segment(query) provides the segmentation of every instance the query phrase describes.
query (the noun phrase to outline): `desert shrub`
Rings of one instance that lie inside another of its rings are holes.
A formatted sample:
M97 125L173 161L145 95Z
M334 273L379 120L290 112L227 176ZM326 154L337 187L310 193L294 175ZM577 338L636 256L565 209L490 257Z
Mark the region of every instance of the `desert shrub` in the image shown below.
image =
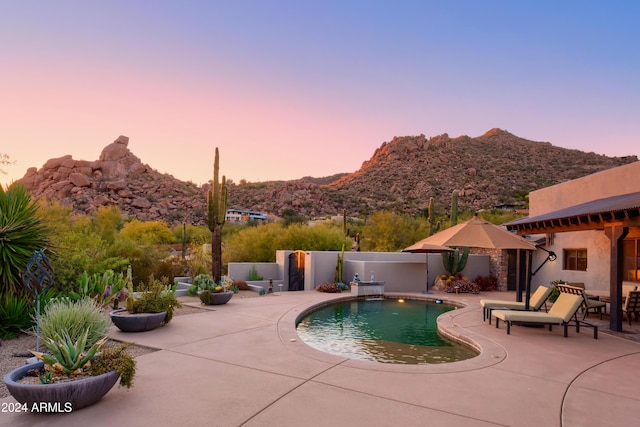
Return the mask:
M428 223L422 218L415 218L384 211L380 211L373 214L362 228L361 250L366 251L398 251L412 244L428 235Z
M235 280L233 283L235 287L239 290L250 290L250 288L245 280Z
M125 224L120 232L124 236L141 245L153 245L174 243L175 239L174 235L164 221L140 221L135 219Z
M259 275L256 269L255 265L253 265L248 274L248 281L261 281L263 280L263 276Z
M89 348L108 334L111 323L105 312L99 307L95 303L91 298L85 298L75 301L65 298L60 298L48 304L41 316L40 323L40 334L44 339L56 340L56 334L60 334L64 331L68 334L71 341L76 342L81 339L86 330L89 330L86 344Z
M315 290L319 292L333 293L337 293L341 292L340 288L334 283L323 283L323 284L316 286Z
M464 277L460 274L450 277L446 282L445 292L450 293L472 293L476 294L479 292L479 288L477 284Z
M475 278L474 282L478 285L479 291L484 292L495 291L497 288L497 279L494 275L484 276L479 275Z
M166 276L158 280L153 276L149 276L147 284L142 283L139 287L140 296L136 297L130 295L126 303L127 310L132 313L155 313L166 312L165 324L169 323L172 319L175 308L183 306L175 297L174 290L169 284L169 280Z
M120 376L120 385L129 388L133 385L133 380L136 370L136 362L132 356L126 352L131 343L123 343L119 345L109 346L105 346L99 356L92 362L91 369L91 375L95 376L112 371L116 371Z

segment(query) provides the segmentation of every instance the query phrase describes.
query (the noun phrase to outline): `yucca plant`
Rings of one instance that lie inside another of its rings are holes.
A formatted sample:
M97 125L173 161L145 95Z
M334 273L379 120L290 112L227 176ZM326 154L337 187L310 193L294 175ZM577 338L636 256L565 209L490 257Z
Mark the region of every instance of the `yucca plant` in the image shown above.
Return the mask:
M21 293L21 275L34 251L41 249L47 244L46 229L37 215L38 204L31 201L31 197L24 185L19 183L14 183L5 190L0 184L0 293L11 291L15 293Z
M95 343L86 350L89 331L88 328L79 339L74 341L65 330L60 334L55 334L53 339L44 339L44 344L51 353L51 355L34 351L31 352L39 359L45 363L45 369L53 373L53 375L77 375L81 373L90 366L91 359L95 356L102 346L106 341L106 336Z
M17 295L10 291L3 294L0 299L0 339L15 338L20 332L29 328L32 324L31 318L33 305L27 297L22 295Z
M88 335L86 344L90 347L108 334L111 323L105 312L95 304L93 300L89 298L84 298L78 301L73 301L65 298L52 301L45 309L40 320L40 334L43 339L47 341L55 340L60 331L64 331L70 338L74 342L78 340L88 331Z

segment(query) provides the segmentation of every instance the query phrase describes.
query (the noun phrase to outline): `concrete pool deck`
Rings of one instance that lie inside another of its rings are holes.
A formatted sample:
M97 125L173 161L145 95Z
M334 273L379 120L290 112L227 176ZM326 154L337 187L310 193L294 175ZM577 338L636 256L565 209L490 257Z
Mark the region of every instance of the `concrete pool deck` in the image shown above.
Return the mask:
M561 329L514 327L508 336L503 324L499 329L482 321L481 298L513 299L513 293L453 294L412 295L456 301L467 306L447 313L439 318L439 324L448 331L476 342L482 347L482 355L470 360L440 365L401 366L351 360L315 351L299 340L295 331L295 319L308 307L329 300L344 298L345 294L326 294L312 292L292 292L253 298L234 298L226 305L208 307L196 313L174 317L170 325L149 332L126 334L113 329L110 337L160 349L137 358L138 368L133 389L114 388L97 404L73 413L44 415L0 412L0 426L65 426L74 425L171 426L362 426L555 426L636 425L640 397L637 376L640 371L640 343L600 331L599 339L594 340L591 328L585 328L578 334L570 327L568 339L563 337ZM16 402L9 396L0 403Z

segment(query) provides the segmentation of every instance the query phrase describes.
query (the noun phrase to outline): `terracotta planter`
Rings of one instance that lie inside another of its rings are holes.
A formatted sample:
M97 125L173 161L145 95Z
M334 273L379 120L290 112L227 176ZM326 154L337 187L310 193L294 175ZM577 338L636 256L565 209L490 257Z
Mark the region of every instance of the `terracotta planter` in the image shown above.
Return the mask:
M211 293L209 299L209 304L207 305L219 305L226 304L232 297L234 293L233 291L227 291L225 292Z
M49 384L23 384L18 381L31 369L41 369L44 365L43 361L24 365L6 374L4 380L8 390L17 401L28 406L29 412L71 412L93 404L105 395L118 381L119 375L114 371L96 376L84 378L74 381Z
M141 313L133 314L127 313L127 309L122 309L118 310L114 310L110 312L110 316L113 323L123 332L141 332L155 329L163 323L166 317L166 312L156 313Z

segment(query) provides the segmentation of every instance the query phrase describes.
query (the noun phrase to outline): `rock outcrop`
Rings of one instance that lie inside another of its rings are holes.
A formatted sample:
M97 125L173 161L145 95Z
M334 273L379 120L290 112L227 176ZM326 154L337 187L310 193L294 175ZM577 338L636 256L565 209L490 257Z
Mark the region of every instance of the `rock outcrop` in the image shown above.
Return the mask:
M428 138L423 135L398 137L382 144L357 172L322 178L305 177L298 180L232 184L228 186L228 208L251 209L278 217L288 208L309 218L333 215L345 209L350 216L366 216L378 210L390 210L404 214L417 215L427 206L430 197L434 197L439 213L445 213L450 205L452 190L459 190L459 208L470 210L489 209L497 205L521 203L529 191L636 161L637 156L611 157L557 147L547 142L536 142L520 138L500 129L492 129L480 137L463 136L452 138L445 134ZM121 136L104 148L97 161L74 160L71 155L48 160L41 169L31 168L22 179L35 197L54 200L73 207L76 212L90 214L101 206L118 205L125 216L148 220L163 220L172 225L185 221L191 224L205 224L207 186L198 187L157 171L145 164L128 149L128 137Z
M170 175L162 174L145 164L128 149L129 138L121 136L104 148L97 161L74 160L71 155L48 160L41 169L30 168L21 180L36 198L43 198L57 201L64 205L73 206L75 212L89 214L96 211L100 206L117 205L125 216L134 217L143 220L163 220L171 224L187 221L192 224L204 224L204 189L176 179Z

